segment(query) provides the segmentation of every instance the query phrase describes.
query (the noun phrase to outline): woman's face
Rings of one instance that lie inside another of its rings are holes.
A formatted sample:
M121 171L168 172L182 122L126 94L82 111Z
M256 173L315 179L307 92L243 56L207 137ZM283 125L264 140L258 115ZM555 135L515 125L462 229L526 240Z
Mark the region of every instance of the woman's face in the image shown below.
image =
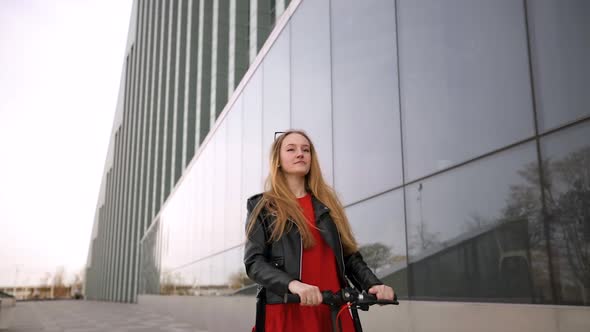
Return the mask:
M280 151L280 167L285 174L291 175L306 176L310 169L311 157L311 147L309 142L303 135L296 133L292 133L285 137L282 143Z

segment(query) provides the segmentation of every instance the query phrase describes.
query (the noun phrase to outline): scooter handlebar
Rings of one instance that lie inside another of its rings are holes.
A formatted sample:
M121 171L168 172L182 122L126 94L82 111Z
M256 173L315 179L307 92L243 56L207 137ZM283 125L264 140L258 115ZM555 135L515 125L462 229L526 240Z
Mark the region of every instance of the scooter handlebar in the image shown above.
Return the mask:
M322 291L323 304L340 306L349 302L358 305L372 305L376 304L385 305L400 305L395 294L393 300L378 300L376 295L364 292L359 292L355 290L348 289L344 289L338 292ZM284 295L284 303L301 303L300 295L288 293Z

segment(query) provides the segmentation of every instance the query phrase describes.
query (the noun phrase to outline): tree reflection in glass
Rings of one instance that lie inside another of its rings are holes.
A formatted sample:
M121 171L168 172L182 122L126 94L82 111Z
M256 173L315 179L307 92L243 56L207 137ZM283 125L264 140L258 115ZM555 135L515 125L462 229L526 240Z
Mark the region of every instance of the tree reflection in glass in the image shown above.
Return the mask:
M543 181L543 192L545 200L546 215L549 225L549 232L552 257L554 261L554 275L560 289L558 293L559 301L574 304L590 305L590 147L587 146L572 152L560 159L553 160L548 158L543 161L543 171L545 175ZM538 202L531 193L539 190L538 172L537 163L527 165L519 174L526 179L527 184L512 187L509 202L504 212L506 220L522 217L528 217L540 210L537 206ZM543 224L535 223L529 231L529 241L532 248L536 248L543 241L544 233ZM532 266L533 270L540 267Z
M419 299L469 300L526 303L545 303L550 301L552 295L549 285L547 252L542 231L539 243L535 243L529 238L542 223L541 214L541 202L539 186L523 189L529 185L519 170L537 160L534 144L528 143L424 180L406 187L406 202L408 221L408 235L410 296ZM514 203L514 197L527 204Z
M590 305L590 145L570 153L562 159L546 161L545 198L550 230L552 249L552 257L556 260L554 272L558 275L561 291L561 300L568 303Z

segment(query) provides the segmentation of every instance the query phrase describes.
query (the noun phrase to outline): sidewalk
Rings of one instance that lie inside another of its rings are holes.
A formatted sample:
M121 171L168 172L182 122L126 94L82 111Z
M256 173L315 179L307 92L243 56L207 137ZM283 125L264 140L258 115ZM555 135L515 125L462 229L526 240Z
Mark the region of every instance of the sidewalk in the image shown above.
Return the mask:
M0 332L101 332L106 331L111 332L124 332L128 331L137 332L205 332L187 324L175 321L170 316L148 311L133 304L127 304L107 302L81 301L65 301L18 302L14 310L14 319L9 329Z

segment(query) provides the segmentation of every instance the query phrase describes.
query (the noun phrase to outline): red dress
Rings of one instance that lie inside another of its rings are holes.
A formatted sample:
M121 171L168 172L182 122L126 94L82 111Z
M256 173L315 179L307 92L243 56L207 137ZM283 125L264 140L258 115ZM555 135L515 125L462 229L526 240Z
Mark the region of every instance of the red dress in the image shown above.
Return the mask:
M298 199L307 221L314 226L310 228L315 240L315 244L312 248L304 249L302 260L301 282L319 287L320 290L338 291L340 287L337 272L336 258L332 250L322 237L315 225L315 217L310 194ZM265 331L270 332L298 332L302 331L309 332L332 332L331 314L329 306L322 304L315 306L303 306L299 304L266 304ZM340 316L343 332L354 332L354 325L349 311L345 310Z

